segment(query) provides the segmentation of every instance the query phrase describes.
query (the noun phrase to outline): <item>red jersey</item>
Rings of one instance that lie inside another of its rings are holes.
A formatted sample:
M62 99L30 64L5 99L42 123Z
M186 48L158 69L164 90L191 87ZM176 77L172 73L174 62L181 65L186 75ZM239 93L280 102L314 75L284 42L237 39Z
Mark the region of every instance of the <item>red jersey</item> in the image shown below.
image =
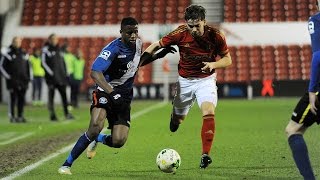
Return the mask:
M181 25L176 29L172 31L172 32L160 39L160 46L164 47L172 45L176 45L179 47L180 57L178 67L178 71L179 75L186 78L189 77L205 77L209 76L214 73L214 71L206 73L202 72L201 68L204 66L202 62L212 62L216 61L217 55L223 56L229 52L228 47L226 43L225 36L217 29L210 26L204 25L204 34L198 38L194 38L189 32L186 25Z

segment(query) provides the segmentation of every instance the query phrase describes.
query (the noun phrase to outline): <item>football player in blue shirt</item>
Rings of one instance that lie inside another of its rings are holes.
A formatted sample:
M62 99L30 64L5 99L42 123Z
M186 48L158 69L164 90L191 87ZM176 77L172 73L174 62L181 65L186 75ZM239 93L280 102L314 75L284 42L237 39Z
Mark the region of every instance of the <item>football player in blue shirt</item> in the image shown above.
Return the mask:
M293 158L300 173L304 179L312 180L316 179L315 178L309 158L308 151L303 135L308 128L315 122L318 124L320 123L320 112L318 111L319 107L319 99L318 95L320 79L320 14L319 12L314 15L310 17L308 24L308 28L311 39L311 43L313 55L312 54L311 72L308 92L302 97L296 106L292 115L291 119L288 124L285 130L288 138L289 145L291 149ZM319 8L319 4L318 0L316 0L317 8Z
M88 130L79 138L65 162L57 171L61 174L67 174L71 175L70 169L72 164L87 147L88 147L87 157L92 158L95 154L95 149L98 141L110 147L119 148L123 146L127 140L130 124L130 106L133 95L133 84L135 75L139 67L152 62L152 60L164 57L168 53L174 53L175 49L171 47L160 50L158 53L152 55L152 57L141 57L142 51L142 43L138 36L138 23L134 18L128 17L121 20L121 29L120 31L121 37L114 40L107 45L101 52L95 60L92 66L91 75L96 84L96 88L93 92L92 96L91 113L91 118ZM100 133L104 125L105 118L108 118L109 127L107 128L111 129L111 134L108 135Z

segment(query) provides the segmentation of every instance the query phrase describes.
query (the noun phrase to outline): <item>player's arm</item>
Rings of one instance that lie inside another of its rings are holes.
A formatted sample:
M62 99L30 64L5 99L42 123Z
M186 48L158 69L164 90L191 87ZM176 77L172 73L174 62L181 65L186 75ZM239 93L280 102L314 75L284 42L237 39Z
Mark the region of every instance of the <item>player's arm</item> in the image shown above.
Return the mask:
M90 74L91 77L97 85L103 89L103 90L109 94L113 91L113 87L107 82L102 72L98 71L92 70Z
M208 72L207 71L211 72L214 69L224 68L232 64L232 61L230 53L229 52L224 55L223 55L221 59L215 62L203 62L204 66L203 68L202 66L202 71Z
M311 39L311 46L313 47L314 53L313 51L311 66L310 79L308 91L309 91L309 96L310 110L313 114L317 114L317 109L316 104L318 103L318 99L316 94L319 90L319 86L320 80L319 82L320 68L320 53L318 45L318 39L320 31L318 30L319 26L319 22L318 21L313 19L311 17L308 23L308 28ZM318 49L318 50L314 50L314 49Z
M319 90L319 83L320 83L319 79L320 73L320 51L318 51L314 53L313 54L311 66L310 80L308 89L309 93L310 109L313 114L316 114L317 108L316 106L318 99L316 94Z
M105 92L109 94L112 92L113 92L113 88L107 81L104 76L103 72L105 72L110 66L112 62L115 57L115 53L116 54L113 49L106 49L102 50L98 57L95 60L92 65L91 70L90 76L98 86L102 88Z
M174 53L178 51L170 45L176 45L177 43L177 39L179 39L179 33L169 33L169 34L161 38L159 41L155 42L148 47L144 52L141 57L140 64L138 65L143 66L152 62L157 59L162 58L167 54L170 53ZM164 48L159 51L157 51L161 48ZM172 32L176 32L178 30L176 30Z
M203 62L204 66L202 69L202 71L211 71L214 69L224 68L231 65L232 63L232 59L227 46L226 41L224 34L219 31L212 37L215 39L217 53L221 58L220 60L213 62Z
M152 62L155 60L156 60L155 53L153 52L155 52L159 49L161 48L159 41L155 42L148 47L143 53L140 60L139 66L143 66Z

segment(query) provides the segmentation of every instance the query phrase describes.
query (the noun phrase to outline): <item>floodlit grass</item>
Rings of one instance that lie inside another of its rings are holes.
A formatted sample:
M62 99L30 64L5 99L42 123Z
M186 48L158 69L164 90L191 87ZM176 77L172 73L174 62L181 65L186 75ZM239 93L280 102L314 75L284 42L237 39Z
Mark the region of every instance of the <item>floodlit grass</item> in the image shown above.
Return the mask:
M202 123L200 112L196 104L190 112L187 118L176 133L170 133L169 128L169 118L171 110L170 102L165 106L140 116L132 121L128 142L120 149L115 149L99 144L96 157L90 160L86 159L85 153L76 160L72 168L73 176L63 176L58 174L57 171L69 153L63 154L49 161L32 171L19 177L18 179L118 179L236 179L302 179L294 164L284 131L298 98L283 98L257 99L251 101L243 100L220 99L216 112L216 131L215 140L212 150L213 164L203 171L199 169L201 150L200 130ZM0 133L11 132L24 132L29 131L37 133L25 139L31 141L36 139L81 129L85 130L88 126L89 116L88 103L73 111L78 119L67 124L62 121L55 123L49 122L48 113L45 108L39 108L27 107L26 116L31 123L23 124L10 124L2 120L6 118L6 109L5 105L0 105ZM181 165L176 174L166 174L159 171L155 163L156 156L163 148L172 148L179 152L182 159ZM309 148L309 152L315 173L319 174L320 159L319 155L320 149L319 132L315 124L306 134L305 138ZM132 106L132 115L159 102L149 101L135 101ZM9 148L10 145L1 148Z

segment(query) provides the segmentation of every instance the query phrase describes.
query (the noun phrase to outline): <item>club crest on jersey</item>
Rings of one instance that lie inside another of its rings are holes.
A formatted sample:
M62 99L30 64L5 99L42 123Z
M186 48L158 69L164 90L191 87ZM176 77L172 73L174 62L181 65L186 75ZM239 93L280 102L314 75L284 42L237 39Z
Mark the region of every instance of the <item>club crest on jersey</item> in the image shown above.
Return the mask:
M100 99L99 97L99 103L102 104L106 104L108 102L106 98L105 97L101 97Z
M100 57L104 59L105 60L107 60L111 54L111 52L107 50L103 50L98 57Z

